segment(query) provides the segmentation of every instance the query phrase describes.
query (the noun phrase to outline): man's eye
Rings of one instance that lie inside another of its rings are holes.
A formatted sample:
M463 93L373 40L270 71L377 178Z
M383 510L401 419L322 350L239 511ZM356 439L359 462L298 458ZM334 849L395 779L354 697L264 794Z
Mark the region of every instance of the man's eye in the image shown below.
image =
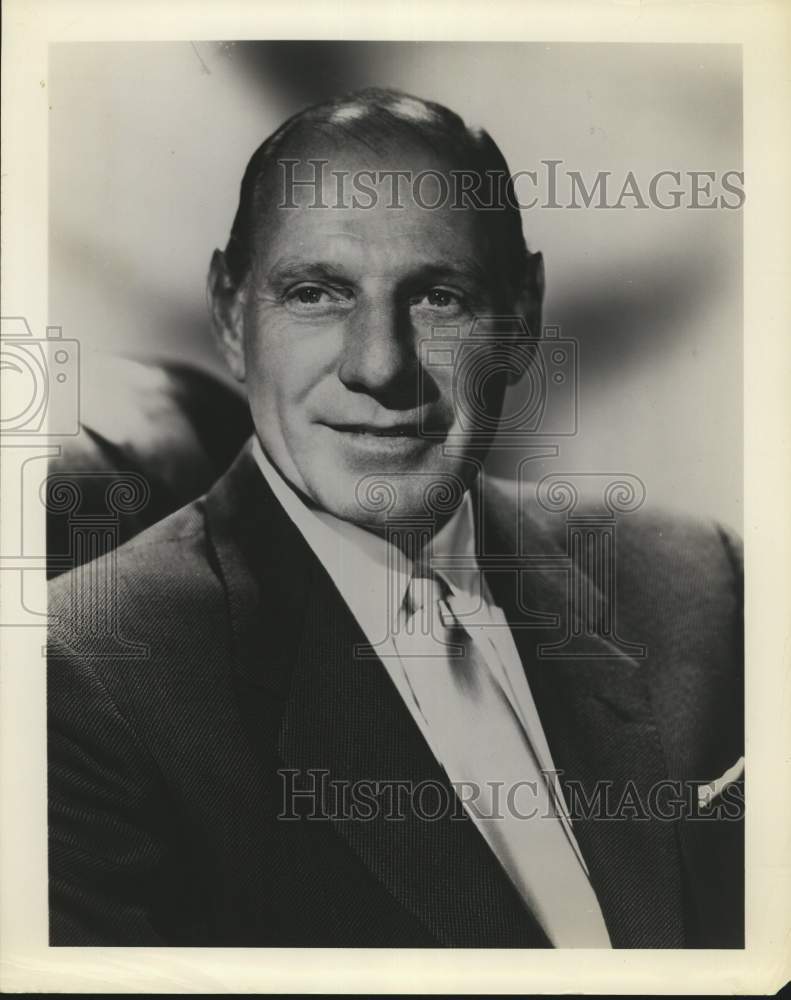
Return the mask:
M431 288L421 296L417 297L413 300L413 304L434 309L446 311L451 311L460 310L463 306L463 301L461 295L448 289L440 288Z
M292 290L287 293L286 298L287 301L303 306L321 305L330 303L335 297L327 289L314 285L304 285Z
M291 287L283 296L283 301L287 308L296 313L320 316L331 316L341 311L346 311L354 302L354 297L350 289L343 287L335 287L331 285L310 283L304 283Z

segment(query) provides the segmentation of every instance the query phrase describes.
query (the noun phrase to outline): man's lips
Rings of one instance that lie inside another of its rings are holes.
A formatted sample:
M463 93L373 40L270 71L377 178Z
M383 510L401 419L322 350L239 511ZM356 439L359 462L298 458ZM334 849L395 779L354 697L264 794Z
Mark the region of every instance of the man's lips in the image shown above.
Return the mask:
M414 423L381 426L365 424L355 424L329 425L335 430L342 433L380 437L420 437L420 427Z
M383 438L423 438L430 434L433 435L442 430L444 425L440 425L437 421L426 421L419 423L414 421L385 425L362 423L329 423L325 425L337 432L350 435Z

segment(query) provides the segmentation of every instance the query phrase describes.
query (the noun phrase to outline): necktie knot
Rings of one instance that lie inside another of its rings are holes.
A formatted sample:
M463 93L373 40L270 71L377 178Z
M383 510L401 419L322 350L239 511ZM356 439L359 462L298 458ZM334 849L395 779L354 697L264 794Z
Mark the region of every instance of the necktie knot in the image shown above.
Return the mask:
M408 617L412 617L425 609L437 609L439 602L445 598L449 591L447 585L436 574L416 573L410 580L405 597L405 609Z

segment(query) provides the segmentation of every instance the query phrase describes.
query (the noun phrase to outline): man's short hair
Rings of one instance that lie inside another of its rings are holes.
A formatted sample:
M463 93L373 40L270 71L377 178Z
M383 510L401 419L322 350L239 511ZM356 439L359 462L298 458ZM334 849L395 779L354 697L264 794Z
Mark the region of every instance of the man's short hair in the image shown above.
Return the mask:
M491 272L497 304L509 308L521 288L528 254L508 164L497 145L484 129L468 127L459 115L442 105L394 89L368 88L306 108L292 116L259 146L250 159L241 184L240 200L225 253L229 274L237 288L248 275L253 256L257 223L264 211L283 197L276 180L278 163L301 142L309 144L312 137L324 136L338 143L355 142L379 149L396 149L408 142L424 148L453 171L479 178L481 186L477 196L471 192L459 202L458 187L453 197L460 210L477 210L482 218L488 268ZM394 163L396 169L404 169L408 164Z

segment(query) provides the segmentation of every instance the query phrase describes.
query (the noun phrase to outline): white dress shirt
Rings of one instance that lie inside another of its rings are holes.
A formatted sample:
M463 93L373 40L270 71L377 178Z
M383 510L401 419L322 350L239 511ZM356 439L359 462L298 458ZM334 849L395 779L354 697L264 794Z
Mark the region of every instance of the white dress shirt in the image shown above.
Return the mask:
M412 618L407 594L413 594L413 576L425 573L384 537L307 505L274 468L254 436L252 452L270 488L328 573L384 666L424 738L456 788L464 808L553 944L558 947L611 947L606 926L571 826L559 782L543 778L556 772L514 640L502 610L496 606L476 561L473 511L469 492L448 522L433 536L430 553L421 554L422 565L441 556L463 556L464 567L439 570L448 592L443 608L463 628L488 679L490 696L473 700L453 678L453 659L447 655L448 630L440 623L430 627L423 608ZM512 788L514 808L508 808L508 786Z

